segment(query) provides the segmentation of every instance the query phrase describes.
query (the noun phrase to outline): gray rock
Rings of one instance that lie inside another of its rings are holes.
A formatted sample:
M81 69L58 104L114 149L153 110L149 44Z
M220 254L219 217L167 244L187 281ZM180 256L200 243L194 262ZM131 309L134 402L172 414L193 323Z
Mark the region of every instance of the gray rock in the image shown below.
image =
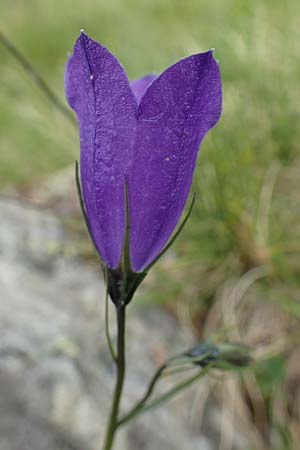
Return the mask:
M100 271L70 254L71 241L60 221L51 213L12 201L0 200L0 382L0 450L58 450L69 449L100 450L109 409L114 380L114 372L107 350L104 329L104 290ZM128 310L128 332L127 336L128 368L123 409L128 408L143 393L148 380L162 358L189 346L173 318L160 307L140 307L137 297ZM193 396L190 391L161 408L140 418L120 431L116 444L116 450L184 449L197 450L215 449L214 438L199 433L187 418Z

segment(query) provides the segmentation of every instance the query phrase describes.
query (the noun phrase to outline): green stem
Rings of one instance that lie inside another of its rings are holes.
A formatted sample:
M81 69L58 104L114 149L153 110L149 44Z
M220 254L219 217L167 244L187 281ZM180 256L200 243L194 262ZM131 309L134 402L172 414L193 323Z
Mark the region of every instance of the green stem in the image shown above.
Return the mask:
M72 112L64 104L61 100L56 94L49 86L39 73L18 49L8 38L0 29L0 42L10 53L23 68L27 73L44 93L52 103L65 117L67 119L77 128L77 122Z
M203 360L203 359L209 355L205 354L200 357L192 358L188 358L184 356L180 359L178 356L172 357L167 360L158 368L154 374L144 395L124 417L119 420L118 425L123 425L137 415L144 411L148 410L148 404L146 409L146 403L149 399L153 393L155 387L158 381L159 381L165 370L169 369L173 366L175 366L175 369L174 369L165 375L172 375L177 373L181 371L186 371L190 369L195 369L195 366L187 367L179 367L176 369L176 365L178 366L183 362L189 362L189 364ZM191 378L176 386L161 397L160 397L150 404L152 408L152 405L158 406L161 400L164 401L171 397L177 393L184 387L186 387L200 377L204 375L204 369L202 369L200 373L197 374Z
M117 371L117 377L112 407L107 429L103 450L111 450L113 445L114 438L118 427L118 417L120 402L121 397L123 388L125 373L125 318L126 306L122 303L116 307L118 329L117 348L117 355L116 359Z
M128 417L131 417L130 418L136 414L144 405L148 399L149 399L153 392L156 384L159 380L163 372L166 368L168 364L163 364L155 373L152 379L151 380L147 390L141 400L139 400L129 413L123 418L119 421L119 424L123 424L124 420L126 422Z
M116 363L116 357L113 344L110 336L109 325L109 302L108 283L108 279L107 266L105 269L105 283L106 287L105 304L105 331L108 345L111 356L114 362Z
M158 397L158 398L147 404L145 404L145 399L143 402L139 402L131 411L120 419L117 426L122 426L135 417L157 407L162 403L168 400L195 382L201 377L205 375L209 369L209 367L205 367L207 368L203 369L195 375L189 378L168 391L164 394Z

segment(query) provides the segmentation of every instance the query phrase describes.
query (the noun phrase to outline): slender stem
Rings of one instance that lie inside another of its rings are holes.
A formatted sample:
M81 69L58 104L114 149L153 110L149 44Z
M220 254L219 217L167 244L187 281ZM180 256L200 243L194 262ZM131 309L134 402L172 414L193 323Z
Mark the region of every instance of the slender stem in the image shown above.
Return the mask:
M127 415L119 421L119 424L122 424L124 420L127 421L126 418L133 415L142 408L145 403L150 397L152 394L156 384L160 378L163 372L167 366L167 364L166 363L161 366L157 370L152 378L150 382L147 390L143 397L141 398Z
M109 350L112 358L115 363L117 362L113 344L111 338L109 328L109 303L108 282L108 271L106 266L105 268L105 283L106 287L105 304L105 331Z
M153 393L155 387L157 383L164 374L165 369L166 371L165 375L172 375L177 373L181 371L186 371L190 369L195 369L195 366L185 367L180 367L181 364L185 362L192 363L201 361L209 355L204 354L199 357L193 358L188 358L183 355L181 359L178 356L172 357L165 361L156 371L151 379L147 389L144 395L133 407L126 415L119 420L118 425L122 425L129 421L129 420L142 412L148 410L148 405L145 404L149 399ZM159 404L161 400L167 399L175 394L180 391L182 387L188 386L191 382L189 379L178 385L177 385L165 394L153 401L150 405ZM199 377L204 375L203 368L200 373L197 374L191 378L192 382ZM167 372L168 369L171 369L168 373ZM172 371L172 365L174 367Z
M117 348L117 355L116 359L117 371L117 377L112 407L108 424L103 450L111 450L116 432L118 427L118 418L120 402L121 397L123 388L125 373L125 318L126 306L122 303L116 307L118 329Z
M39 73L25 57L0 29L0 41L3 45L18 62L28 74L44 93L52 103L70 122L73 126L77 127L77 123L75 117L71 112L64 104L56 94L49 86Z
M118 426L122 426L135 417L157 407L162 403L168 400L192 384L196 381L201 377L205 375L209 369L209 367L205 367L207 368L203 369L195 375L189 378L168 391L151 402L145 405L145 404L136 405L130 412L119 420Z

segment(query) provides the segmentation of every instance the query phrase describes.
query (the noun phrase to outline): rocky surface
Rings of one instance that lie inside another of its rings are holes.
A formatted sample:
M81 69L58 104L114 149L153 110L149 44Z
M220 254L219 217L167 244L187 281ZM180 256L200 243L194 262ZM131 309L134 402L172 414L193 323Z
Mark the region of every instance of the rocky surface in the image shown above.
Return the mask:
M97 267L82 260L74 254L74 243L57 217L50 211L45 211L34 206L9 199L0 199L0 423L0 450L100 450L106 423L114 379L114 372L107 349L104 330L104 290L100 272ZM173 450L216 450L220 444L218 412L211 404L205 410L205 414L200 414L201 397L207 399L205 384L199 384L163 407L143 416L122 429L118 434L115 450L148 450L152 449ZM123 407L125 411L143 393L148 380L157 366L169 355L190 346L173 317L159 306L140 306L138 297L128 309L127 334L128 368ZM233 445L226 448L239 448ZM200 423L204 431L200 432Z

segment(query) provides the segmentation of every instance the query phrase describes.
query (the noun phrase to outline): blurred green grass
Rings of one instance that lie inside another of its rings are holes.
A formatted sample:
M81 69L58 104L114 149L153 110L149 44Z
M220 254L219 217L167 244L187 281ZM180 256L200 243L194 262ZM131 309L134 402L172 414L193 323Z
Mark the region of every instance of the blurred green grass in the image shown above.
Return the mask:
M1 27L64 101L63 80L66 56L81 28L105 44L120 58L131 79L152 71L159 71L180 57L214 47L221 65L224 94L224 107L221 121L203 142L195 180L195 188L199 198L193 215L195 219L189 229L191 239L185 244L198 256L198 247L194 242L201 242L201 257L213 264L236 249L245 267L254 265L269 252L267 240L272 239L276 248L276 262L281 265L279 255L290 235L285 224L266 229L265 205L261 196L264 183L276 183L277 177L272 181L272 170L282 175L285 169L299 165L299 141L300 87L299 83L300 61L298 46L300 35L298 20L300 10L297 0L282 1L270 0L248 2L233 0L198 1L114 0L110 2L90 0L84 2L65 0L38 1L34 0L1 0ZM5 49L0 47L0 74L2 88L0 92L0 145L1 149L0 186L29 184L38 178L71 163L78 155L78 137L70 125L54 108L12 58ZM277 197L278 220L287 221L288 211L280 218L290 192L285 192L288 187ZM292 222L299 211L298 203L294 200ZM297 223L292 226L299 232Z
M220 61L224 85L224 109L222 121L204 144L199 166L212 159L212 154L233 171L230 160L239 158L248 169L266 168L272 158L278 158L285 163L290 162L297 156L299 103L299 89L298 76L300 69L298 45L300 34L297 22L298 2L294 0L285 1L269 0L248 2L233 0L217 0L210 2L196 0L180 1L114 0L110 2L90 0L84 2L65 0L38 1L30 0L1 0L1 27L48 81L55 91L63 98L63 74L67 52L71 51L73 43L81 28L108 46L120 58L131 79L154 70L159 71L182 56L216 47L216 56ZM53 108L3 48L0 48L1 80L0 115L1 151L0 186L13 182L24 183L37 173L46 173L72 161L78 152L78 142L75 133Z
M114 0L108 1L34 0L1 0L1 28L32 63L59 96L64 100L63 83L65 60L81 28L111 49L122 62L131 79L153 71L158 72L181 57L213 47L221 66L224 96L223 114L220 122L203 142L193 187L197 194L197 201L191 218L175 248L178 258L168 257L154 273L154 289L159 283L159 289L146 291L144 297L163 301L174 299L189 305L197 324L201 324L215 301L218 290L230 277L238 278L255 268L262 266L267 274L257 283L260 294L284 310L292 320L299 321L300 251L300 156L300 77L299 26L300 8L298 0L216 0L208 2L203 0ZM39 180L58 169L72 164L79 152L78 135L70 124L49 102L4 48L0 48L0 189L16 186L38 185Z

